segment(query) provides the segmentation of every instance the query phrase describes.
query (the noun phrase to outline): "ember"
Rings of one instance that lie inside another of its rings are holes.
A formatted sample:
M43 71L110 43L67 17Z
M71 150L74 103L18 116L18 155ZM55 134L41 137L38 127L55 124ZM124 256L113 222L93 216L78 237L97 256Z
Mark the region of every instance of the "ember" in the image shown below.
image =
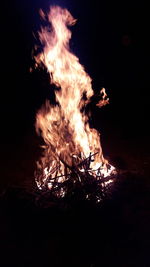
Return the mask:
M71 31L66 27L73 25L76 21L68 11L57 6L52 6L47 16L41 11L42 18L48 19L51 27L41 28L39 35L40 40L43 46L43 52L39 54L35 57L37 66L41 64L46 67L50 75L50 82L59 88L55 91L56 104L52 105L49 101L38 111L36 118L36 127L37 133L41 133L45 143L43 155L37 163L37 168L35 176L37 185L40 189L47 190L57 197L64 197L69 193L73 193L75 188L81 187L85 189L85 198L90 198L91 194L91 189L95 183L99 188L99 192L103 192L106 187L112 182L112 178L115 172L115 168L109 164L107 160L103 157L99 133L94 129L90 128L88 115L84 113L85 107L89 102L94 93L91 84L91 79L85 71L83 66L79 63L79 59L70 51L69 45L69 41L71 37ZM108 103L107 95L104 88L100 92L103 98L96 105L100 107ZM97 190L94 186L95 195Z

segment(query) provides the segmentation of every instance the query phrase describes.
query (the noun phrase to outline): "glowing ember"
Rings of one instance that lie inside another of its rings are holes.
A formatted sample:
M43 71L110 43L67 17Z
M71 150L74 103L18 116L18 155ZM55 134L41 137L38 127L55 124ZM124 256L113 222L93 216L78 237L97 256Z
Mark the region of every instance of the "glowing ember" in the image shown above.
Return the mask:
M69 45L69 41L71 37L71 31L66 27L73 25L76 21L68 11L57 6L52 6L47 16L49 22L51 27L42 28L39 34L40 40L43 46L43 52L36 57L37 66L41 63L45 65L50 75L50 82L54 84L59 88L55 91L56 105L52 105L47 101L45 105L38 111L36 119L36 131L41 133L46 145L43 156L37 164L36 180L37 184L40 189L46 188L50 190L55 189L55 195L62 197L66 194L67 190L65 186L66 181L70 180L74 183L78 182L82 183L85 178L91 177L98 181L103 180L104 187L113 181L107 178L114 173L114 169L103 156L100 141L100 135L95 129L91 129L88 122L88 117L84 111L85 106L89 103L90 99L94 94L91 83L91 79L85 71L83 66L79 63L79 59L70 51ZM102 95L102 100L96 105L100 107L107 104L109 100L107 97L104 87L100 92ZM46 19L46 15L41 11L42 18Z

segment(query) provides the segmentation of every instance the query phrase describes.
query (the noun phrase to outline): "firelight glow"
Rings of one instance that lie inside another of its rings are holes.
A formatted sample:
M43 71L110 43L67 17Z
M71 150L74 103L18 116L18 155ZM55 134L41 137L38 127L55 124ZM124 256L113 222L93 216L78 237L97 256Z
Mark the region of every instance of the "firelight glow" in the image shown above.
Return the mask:
M110 176L114 170L114 167L110 165L103 155L100 140L100 134L96 129L90 128L88 115L83 111L85 107L89 102L94 93L92 88L90 76L85 72L84 68L80 63L78 58L70 51L69 44L71 37L71 32L67 26L74 25L76 21L72 16L67 9L63 9L58 6L52 6L48 14L46 16L41 10L41 15L45 20L47 17L50 27L40 28L39 37L43 47L43 52L39 54L35 57L37 66L41 64L45 66L50 76L50 83L59 88L55 91L56 105L52 105L49 101L38 111L36 118L36 130L41 133L45 143L45 149L43 155L38 163L38 169L42 170L41 174L36 176L36 181L39 188L41 189L46 185L50 191L54 185L55 187L55 180L58 183L64 183L71 173L72 166L79 166L78 178L80 179L79 173L83 173L85 171L82 165L80 168L80 163L90 156L91 160L88 170L88 174L98 179L104 178ZM96 105L100 107L107 104L109 100L107 97L104 87L101 92L103 96L101 101ZM66 193L61 189L59 192L59 196L63 197ZM105 183L109 183L113 180L110 180Z

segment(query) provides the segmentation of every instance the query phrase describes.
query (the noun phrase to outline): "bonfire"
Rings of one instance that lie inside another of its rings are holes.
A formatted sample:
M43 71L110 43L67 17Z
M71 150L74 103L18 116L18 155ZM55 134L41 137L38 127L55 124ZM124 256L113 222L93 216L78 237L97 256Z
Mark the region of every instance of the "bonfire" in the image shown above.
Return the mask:
M73 54L69 46L69 42L71 38L71 32L69 27L75 24L76 20L72 16L69 11L58 6L52 6L48 14L46 14L42 11L40 12L43 19L48 22L48 27L42 27L39 33L39 38L42 45L42 52L35 57L36 63L36 68L40 65L45 66L49 74L50 80L50 84L56 85L55 96L55 105L47 101L37 113L36 118L36 132L41 135L44 141L43 153L37 164L37 169L35 173L35 179L39 189L52 195L58 198L62 198L68 195L72 195L81 190L86 199L90 199L94 195L99 201L106 188L112 183L115 172L115 168L104 158L102 151L99 132L95 129L91 128L89 124L89 114L85 113L85 108L94 94L92 87L92 80L80 63L78 58ZM108 104L109 100L104 88L100 89L101 99L97 104L98 108Z

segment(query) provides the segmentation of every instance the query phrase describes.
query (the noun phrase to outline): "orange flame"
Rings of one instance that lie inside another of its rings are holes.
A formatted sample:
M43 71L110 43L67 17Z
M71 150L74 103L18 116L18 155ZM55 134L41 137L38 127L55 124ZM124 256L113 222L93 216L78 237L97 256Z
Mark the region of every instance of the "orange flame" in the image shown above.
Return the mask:
M99 101L96 105L96 106L101 107L106 105L109 104L109 98L107 98L107 94L106 93L105 88L103 88L100 90L100 94L102 95L102 100Z
M65 173L64 161L68 166L72 166L74 160L78 162L82 159L88 157L90 153L95 154L94 159L90 167L91 170L95 170L102 166L104 176L109 175L113 168L113 166L109 172L106 166L107 162L103 156L100 141L100 134L94 129L90 128L87 115L83 112L83 108L89 103L90 99L94 94L91 83L91 79L85 71L83 66L79 63L79 59L70 51L69 45L69 41L71 37L71 32L67 26L73 25L76 21L68 11L57 6L52 6L48 15L48 20L52 28L42 28L39 34L40 40L43 46L43 52L36 57L37 64L44 64L49 72L51 83L55 84L60 89L55 91L56 100L57 104L54 106L47 101L45 106L41 108L37 114L36 119L36 130L42 132L42 136L47 146L45 154L41 161L44 167L44 178L45 180L51 171L51 178L55 177L57 172L57 175ZM99 102L97 105L102 107L102 104L106 104L104 88L103 91L104 97L103 102ZM55 171L58 164L60 165L59 171ZM45 19L45 15L41 12L43 18ZM48 187L51 188L51 182Z

